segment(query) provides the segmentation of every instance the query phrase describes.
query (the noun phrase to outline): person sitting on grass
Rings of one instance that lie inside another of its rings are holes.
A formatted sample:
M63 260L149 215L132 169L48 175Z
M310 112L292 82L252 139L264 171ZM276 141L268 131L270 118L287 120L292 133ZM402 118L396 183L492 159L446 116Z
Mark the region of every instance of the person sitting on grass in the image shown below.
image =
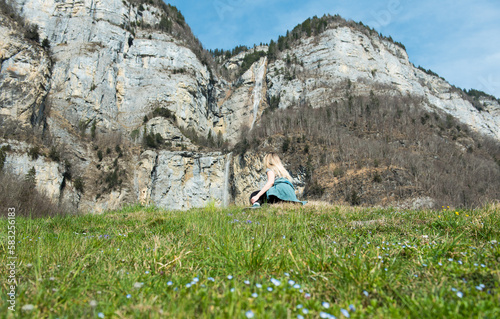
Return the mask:
M276 153L269 153L264 158L263 163L266 168L267 182L261 190L253 192L250 197L250 203L255 207L260 207L260 205L266 202L270 204L281 202L295 202L304 204L308 202L299 201L296 196L294 187L292 183L292 178L288 172L284 167L279 157Z

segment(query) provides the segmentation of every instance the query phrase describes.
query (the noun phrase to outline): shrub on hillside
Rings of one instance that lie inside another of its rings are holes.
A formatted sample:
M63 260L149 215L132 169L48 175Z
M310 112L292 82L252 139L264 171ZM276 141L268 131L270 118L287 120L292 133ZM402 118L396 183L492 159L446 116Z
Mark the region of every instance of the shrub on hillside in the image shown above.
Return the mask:
M160 147L164 140L163 139L161 135L162 134L157 133L155 134L151 132L150 133L145 135L144 139L144 143L145 147L153 148L157 148Z
M61 159L60 153L58 149L54 146L53 145L50 149L48 156L51 159L56 162L59 162Z
M175 122L176 117L169 109L158 107L152 112L153 117L161 117L173 119Z
M241 66L240 73L241 75L245 73L251 66L261 58L266 56L266 53L262 51L256 51L252 53L244 56L243 62Z
M37 43L41 42L40 41L40 38L38 29L38 25L32 24L30 24L26 26L25 31L25 37L29 40L31 40Z
M315 198L320 198L324 195L325 191L325 187L321 186L315 179L315 181L307 183L304 192L303 196L310 199Z
M40 147L38 146L34 146L28 150L28 154L32 160L35 160L39 158L40 154Z
M76 189L79 193L83 193L84 191L85 184L83 178L81 177L77 177L78 178L75 178L74 183L75 191Z
M49 50L50 48L50 42L48 38L45 38L42 42L42 44L41 44L44 49Z
M6 154L4 150L0 150L0 174L1 172L2 171L5 164L6 156Z

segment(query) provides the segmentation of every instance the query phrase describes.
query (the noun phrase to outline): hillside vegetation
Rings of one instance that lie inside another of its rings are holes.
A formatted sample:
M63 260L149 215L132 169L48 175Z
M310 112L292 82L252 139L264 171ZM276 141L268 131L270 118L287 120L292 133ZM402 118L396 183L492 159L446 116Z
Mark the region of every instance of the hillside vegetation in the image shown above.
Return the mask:
M309 318L342 318L494 318L500 316L498 301L500 297L500 248L498 244L500 224L499 206L490 206L477 210L451 210L447 207L434 211L419 211L310 205L302 207L276 206L245 212L237 207L219 209L210 206L185 212L165 211L150 207L134 206L100 215L80 215L38 219L16 218L17 293L15 313L7 310L6 298L2 298L0 310L8 318L20 317L33 318L103 318L126 317L171 318ZM6 232L1 232L1 262L7 264ZM7 267L1 267L0 276L7 278ZM7 228L7 218L1 220L2 230ZM2 290L7 290L4 280Z
M492 139L476 134L450 116L424 110L419 99L392 93L388 91L376 94L372 91L367 97L356 94L355 85L349 81L336 88L344 98L340 101L325 101L324 106L301 105L285 110L269 108L264 114L258 126L250 132L243 131L235 151L241 154L249 151L260 152L279 150L294 175L305 177L306 187L304 196L355 205L365 204L370 205L381 204L428 196L434 199L434 206L450 205L464 207L476 207L491 200L500 199L500 143Z

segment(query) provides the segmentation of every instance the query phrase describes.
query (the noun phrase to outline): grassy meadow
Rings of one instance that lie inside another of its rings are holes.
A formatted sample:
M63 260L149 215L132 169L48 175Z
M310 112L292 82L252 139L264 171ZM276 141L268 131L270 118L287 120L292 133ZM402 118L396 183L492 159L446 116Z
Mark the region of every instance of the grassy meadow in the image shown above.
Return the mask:
M212 206L186 211L167 211L151 207L133 206L99 215L85 215L32 219L16 217L16 269L17 283L15 312L8 310L8 268L2 267L0 271L2 291L0 313L7 318L377 318L500 318L500 205L491 205L479 210L453 210L446 207L438 211L415 211L388 209L307 205L303 207L291 206L271 206L244 212L241 207L218 208ZM7 219L0 219L1 235L0 257L3 265L7 264Z

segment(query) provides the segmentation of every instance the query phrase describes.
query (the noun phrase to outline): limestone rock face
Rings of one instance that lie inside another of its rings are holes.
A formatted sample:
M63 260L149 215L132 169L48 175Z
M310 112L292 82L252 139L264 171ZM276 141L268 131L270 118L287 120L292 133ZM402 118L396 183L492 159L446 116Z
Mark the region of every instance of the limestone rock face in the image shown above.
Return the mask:
M267 77L268 87L267 91L268 97L280 96L280 109L301 103L308 103L315 108L342 99L344 93L337 90L339 83L351 80L355 94L369 94L370 90L390 91L403 96L410 95L423 98L423 107L430 110L437 109L451 115L478 132L500 139L500 105L495 100L484 104L484 110L480 112L468 101L464 99L460 91L441 78L428 74L417 68L411 63L405 50L392 42L382 39L377 36L370 36L347 27L339 27L327 30L318 36L302 39L299 44L281 54L281 58L269 64ZM282 70L287 70L287 65L283 58L287 56L293 57L290 69L295 69L296 77L291 80L284 75Z
M64 168L60 164L49 159L44 156L40 156L36 159L33 159L28 156L28 151L29 145L25 143L10 140L3 145L10 145L12 151L8 152L4 164L4 169L20 177L25 177L33 167L35 170L35 179L37 189L43 192L52 200L57 203L60 199L61 195L61 186L63 179Z
M0 40L0 115L6 118L16 119L19 124L25 127L30 126L31 123L36 124L40 122L43 115L45 98L50 88L51 66L51 62L49 56L41 47L26 41L14 22L6 17L0 15L0 33L3 37Z
M146 5L147 10L139 12L138 9L121 0L109 1L41 1L37 0L21 1L16 4L23 16L31 22L39 25L41 37L49 39L55 63L52 78L52 89L50 93L53 113L60 116L59 126L69 126L76 127L96 121L98 129L120 131L128 134L142 125L143 118L155 108L167 108L176 114L179 125L193 127L206 137L213 115L208 104L210 85L210 73L191 50L184 46L180 41L165 33L153 30L147 31L140 29L133 35L126 27L135 24L157 25L164 14L157 8ZM54 133L57 137L62 134L54 124Z
M213 153L199 154L188 152L179 152L161 151L157 153L149 151L143 153L135 172L135 180L134 187L142 204L152 204L173 209L186 209L205 206L210 200L221 206L229 189L225 189L229 184L223 179L228 177L226 161L226 156L220 153Z
M259 190L264 186L267 180L265 168L262 164L262 157L257 155L247 153L240 156L234 157L233 164L232 164L234 173L233 186L233 191L234 201L236 205L249 206L249 198L252 192Z
M157 117L148 121L146 127L146 131L155 135L160 134L162 138L176 145L181 145L194 151L195 147L189 139L184 136L177 126L173 125L170 120L159 117Z
M225 132L225 137L231 141L236 141L239 137L239 131L243 125L251 129L256 123L266 106L266 84L267 58L264 57L253 64L251 68L242 75L235 87L229 89L220 103L223 116L223 121L220 125L221 131Z
M74 159L74 167L86 182L86 192L78 195L68 180L66 189L77 195L75 206L82 210L96 212L117 208L124 203L140 201L175 209L204 206L211 198L220 205L227 192L223 193L224 182L225 156L221 154L171 153L167 151L147 151L137 155L130 154L134 161L122 165L127 174L120 176L121 186L101 194L95 187L111 174L110 163L105 164L96 159L95 150L90 149L81 137L83 133L89 137L93 124L97 135L113 133L127 139L133 134L132 143L142 140L144 128L147 133L160 134L166 143L192 151L198 149L180 132L179 127L194 129L200 136L233 130L229 121L224 121L215 97L222 94L219 90L229 86L224 80L219 83L181 39L156 29L134 28L136 24L156 26L166 14L160 9L144 3L142 11L125 1L58 1L20 0L11 2L24 19L39 26L40 39L49 39L52 66L47 53L38 45L26 43L19 28L11 27L3 16L0 24L3 34L9 36L0 41L2 59L1 88L2 114L8 119L34 125L32 118L35 111L47 116L44 123L55 144L64 146L65 156ZM34 165L38 173L40 165L27 157L25 148L15 159L8 157L5 169L22 175L24 168ZM63 183L61 171L58 178L40 177L39 187L45 188L54 200L60 196L58 190ZM157 108L168 110L176 116L174 120L150 116ZM50 112L43 113L43 102L50 106ZM222 129L214 130L216 123L223 123ZM151 119L144 123L145 116ZM15 164L20 157L20 165Z

